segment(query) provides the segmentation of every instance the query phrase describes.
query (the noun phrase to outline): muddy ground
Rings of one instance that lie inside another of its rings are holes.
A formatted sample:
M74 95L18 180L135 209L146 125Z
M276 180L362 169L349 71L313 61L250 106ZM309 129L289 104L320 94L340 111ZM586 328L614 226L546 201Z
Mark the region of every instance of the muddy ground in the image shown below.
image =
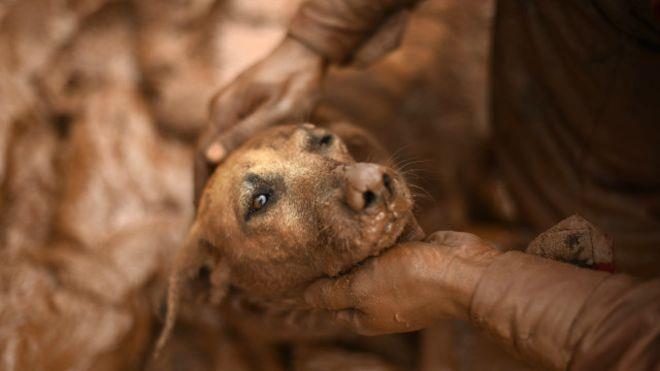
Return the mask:
M91 0L19 0L0 3L0 370L107 370L144 368L161 323L163 289L173 251L179 246L192 218L192 150L196 136L205 124L208 98L241 70L268 52L281 38L298 0L252 2L201 0L183 2ZM499 228L516 224L516 212L497 173L490 151L487 106L487 63L492 2L427 1L414 14L401 49L366 70L333 70L325 87L321 107L309 119L349 120L377 134L411 182L418 186L417 215L426 231L453 228L477 230L510 249L526 238ZM201 370L249 369L252 353L223 330L222 318L204 313L183 320L170 347L172 369ZM477 369L498 359L506 370L519 365L475 336L462 322L447 322L419 336L432 351L418 361L422 369L456 368Z

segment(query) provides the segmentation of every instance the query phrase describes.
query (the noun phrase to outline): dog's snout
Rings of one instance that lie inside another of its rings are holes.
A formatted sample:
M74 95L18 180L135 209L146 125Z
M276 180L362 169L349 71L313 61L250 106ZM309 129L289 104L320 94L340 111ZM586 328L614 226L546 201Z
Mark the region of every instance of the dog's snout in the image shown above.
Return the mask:
M346 202L353 210L359 212L367 209L374 204L384 201L394 193L392 178L385 167L379 165L366 163L356 163L343 168L346 184Z

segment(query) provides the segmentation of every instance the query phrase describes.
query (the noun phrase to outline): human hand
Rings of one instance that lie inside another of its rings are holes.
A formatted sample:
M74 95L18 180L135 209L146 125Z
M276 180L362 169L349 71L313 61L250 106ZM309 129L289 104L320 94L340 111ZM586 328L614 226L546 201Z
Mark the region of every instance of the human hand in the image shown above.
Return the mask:
M305 300L314 307L331 311L337 324L363 335L374 335L419 330L442 318L468 319L470 300L483 273L490 262L501 253L479 238L469 233L443 231L431 234L422 242L412 242L394 246L379 256L372 258L353 271L337 278L324 278L313 283L306 289Z
M322 57L294 39L286 38L271 54L242 73L218 93L211 101L209 125L197 144L195 158L195 202L196 204L208 178L214 169L225 156L256 132L266 127L280 123L286 120L299 119L310 113L316 103L321 82L325 72L325 63Z

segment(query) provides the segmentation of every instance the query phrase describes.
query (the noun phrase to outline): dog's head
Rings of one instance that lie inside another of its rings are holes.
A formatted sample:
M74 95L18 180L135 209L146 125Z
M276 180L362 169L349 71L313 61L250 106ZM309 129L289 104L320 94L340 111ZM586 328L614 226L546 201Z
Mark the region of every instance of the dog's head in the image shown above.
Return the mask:
M357 163L338 134L307 124L274 127L253 138L231 154L217 169L209 181L202 195L196 219L186 243L177 256L171 278L168 305L168 322L173 321L180 292L191 288L209 295L213 301L220 301L229 285L256 298L270 300L294 296L315 279L325 276L335 276L393 245L405 234L420 232L411 212L412 200L410 192L403 178L393 169L375 163ZM356 138L367 134L359 130L344 130L352 147L374 143L368 138Z

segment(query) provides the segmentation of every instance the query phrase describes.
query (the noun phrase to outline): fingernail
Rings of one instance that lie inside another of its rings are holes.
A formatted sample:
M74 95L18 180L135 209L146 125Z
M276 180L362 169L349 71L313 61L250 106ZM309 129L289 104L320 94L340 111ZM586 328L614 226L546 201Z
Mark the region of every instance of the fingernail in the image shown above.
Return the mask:
M216 163L220 162L225 155L226 151L223 145L217 142L214 142L206 151L206 155L207 161L214 163Z

